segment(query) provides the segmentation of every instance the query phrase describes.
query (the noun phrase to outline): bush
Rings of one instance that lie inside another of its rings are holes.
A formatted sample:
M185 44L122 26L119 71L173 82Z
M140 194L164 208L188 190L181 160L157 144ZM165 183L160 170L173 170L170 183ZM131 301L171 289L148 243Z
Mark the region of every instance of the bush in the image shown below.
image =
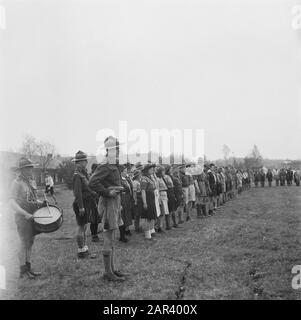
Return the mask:
M75 163L70 160L65 160L60 166L58 170L58 177L64 181L69 189L72 189L72 184L73 176L75 169Z

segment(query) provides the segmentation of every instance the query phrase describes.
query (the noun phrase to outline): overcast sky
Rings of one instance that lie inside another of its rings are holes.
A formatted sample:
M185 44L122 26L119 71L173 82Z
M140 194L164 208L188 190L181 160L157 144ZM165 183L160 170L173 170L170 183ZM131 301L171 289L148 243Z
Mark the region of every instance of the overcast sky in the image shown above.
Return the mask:
M97 131L103 128L117 129L119 119L128 121L129 130L134 128L201 129L205 129L205 152L209 159L222 158L222 145L227 144L236 156L245 156L256 143L263 156L271 158L301 158L300 137L301 133L298 95L301 87L300 62L301 30L297 31L292 28L292 7L300 1L280 0L177 0L115 0L80 1L54 0L0 1L6 11L6 29L0 31L0 76L1 132L0 150L18 150L26 133L53 143L61 154L73 154L80 149L95 154L98 146L96 139Z

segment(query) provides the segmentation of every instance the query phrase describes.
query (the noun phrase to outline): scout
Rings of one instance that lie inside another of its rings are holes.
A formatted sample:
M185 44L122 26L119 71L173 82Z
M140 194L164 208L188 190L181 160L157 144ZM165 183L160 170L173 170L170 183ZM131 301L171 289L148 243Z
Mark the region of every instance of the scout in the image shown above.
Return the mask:
M33 162L29 159L22 157L19 161L18 167L19 175L13 182L12 186L10 199L9 203L12 210L15 214L15 221L20 239L19 262L20 260L20 278L25 278L33 279L42 274L39 272L34 272L31 268L31 258L32 248L35 237L38 233L35 231L33 223L33 213L42 206L42 202L37 199L36 186L33 176L33 170L34 166Z
M121 200L120 193L123 189L121 186L121 179L118 167L119 163L119 141L115 137L109 136L104 140L104 146L106 153L103 163L99 165L90 179L89 186L94 191L100 196L98 206L98 210L103 222L103 238L104 236L103 257L105 272L102 279L115 282L119 281L125 281L126 274L117 270L115 264L115 247L114 243L115 237L115 232L123 223L121 216Z
M78 247L78 258L85 258L89 256L89 252L88 247L86 244L86 234L87 224L89 220L92 213L93 207L92 208L93 203L97 197L97 193L90 189L88 185L89 180L89 176L86 167L88 162L87 154L79 150L72 161L75 162L75 171L73 177L73 190L74 196L73 209L75 213L76 217L76 221L78 226L76 239ZM92 255L90 257L94 259L95 255Z

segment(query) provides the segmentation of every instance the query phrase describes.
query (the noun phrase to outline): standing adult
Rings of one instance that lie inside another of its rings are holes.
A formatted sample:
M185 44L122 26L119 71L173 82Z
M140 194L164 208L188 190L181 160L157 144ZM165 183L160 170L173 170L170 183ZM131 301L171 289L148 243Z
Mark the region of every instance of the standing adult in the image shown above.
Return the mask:
M98 209L103 221L103 235L104 239L103 254L103 258L105 270L103 277L105 280L112 281L124 281L127 274L123 273L117 269L116 264L115 232L123 223L121 216L121 202L120 191L122 191L120 173L118 168L119 160L119 141L115 137L109 136L104 141L104 147L106 151L105 159L104 159L103 164L99 165L90 179L89 185L91 189L98 193L100 197L98 205Z
M19 257L20 267L20 278L25 278L33 279L40 275L40 272L34 272L31 267L31 262L32 248L34 243L35 237L38 233L34 230L33 213L42 206L42 202L38 200L36 184L33 175L33 170L34 166L33 162L29 159L22 157L19 161L18 167L19 175L12 183L11 192L9 203L10 207L15 215L15 222L17 227L17 231L20 239Z

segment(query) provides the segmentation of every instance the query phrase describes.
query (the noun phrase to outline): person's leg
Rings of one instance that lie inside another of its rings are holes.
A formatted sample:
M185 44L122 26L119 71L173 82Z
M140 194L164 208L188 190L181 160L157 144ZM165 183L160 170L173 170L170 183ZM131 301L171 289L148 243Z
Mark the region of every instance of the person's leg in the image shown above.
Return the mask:
M114 231L112 230L107 230L105 231L104 232L104 239L103 254L103 258L105 271L103 275L103 279L105 280L117 282L118 281L122 281L126 280L123 277L119 277L113 272L112 267L112 263L114 266L114 257L112 257L113 254L112 250L113 244L113 235Z
M24 276L25 276L30 279L34 279L36 277L35 276L28 272L28 262L30 262L31 256L31 248L29 248L29 245L24 238L20 236L20 245L18 254L20 266L20 278L24 278Z
M78 225L77 229L77 233L76 238L78 249L78 256L79 258L83 258L87 256L87 251L88 251L85 247L85 235L84 237L85 231L85 225Z
M178 228L179 227L176 220L176 214L174 210L172 213L171 211L172 222L173 220L173 226L174 228Z
M126 232L126 229L124 225L120 226L119 225L120 236L119 241L127 243L125 242L128 242L128 240L125 236Z

